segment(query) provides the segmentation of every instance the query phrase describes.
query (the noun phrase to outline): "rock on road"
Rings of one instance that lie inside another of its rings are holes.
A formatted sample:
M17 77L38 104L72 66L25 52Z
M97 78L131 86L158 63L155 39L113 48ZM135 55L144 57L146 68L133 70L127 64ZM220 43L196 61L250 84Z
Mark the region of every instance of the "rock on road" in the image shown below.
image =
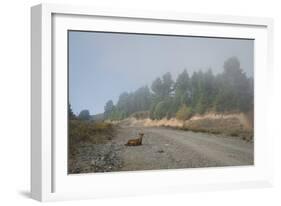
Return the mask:
M124 164L120 169L122 171L142 170L163 169L190 168L206 167L225 166L230 166L253 165L254 161L254 144L242 140L238 138L230 137L224 137L220 135L216 135L203 133L195 133L190 131L186 131L164 128L134 127L127 127L121 126L112 142L118 146L117 154ZM129 147L124 145L129 139L136 138L139 131L144 132L143 145L134 147Z

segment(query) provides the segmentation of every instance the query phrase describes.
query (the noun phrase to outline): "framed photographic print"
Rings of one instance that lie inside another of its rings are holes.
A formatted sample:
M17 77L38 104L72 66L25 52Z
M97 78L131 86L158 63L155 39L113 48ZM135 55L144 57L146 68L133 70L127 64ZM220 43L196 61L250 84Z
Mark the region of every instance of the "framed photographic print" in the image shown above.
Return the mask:
M62 5L45 4L32 7L31 11L32 69L32 110L31 193L33 198L42 201L104 197L138 194L164 193L272 186L272 134L269 129L267 116L270 108L270 97L267 91L271 88L272 70L272 20L267 18L200 15L180 13L114 10Z

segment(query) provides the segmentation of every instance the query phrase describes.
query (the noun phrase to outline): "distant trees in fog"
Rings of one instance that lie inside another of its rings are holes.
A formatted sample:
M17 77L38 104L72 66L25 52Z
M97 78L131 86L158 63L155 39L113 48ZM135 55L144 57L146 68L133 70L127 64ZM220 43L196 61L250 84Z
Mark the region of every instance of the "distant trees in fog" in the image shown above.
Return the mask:
M253 78L248 78L240 67L240 62L235 56L225 61L224 65L224 69L222 73L215 75L213 74L211 69L205 72L200 71L195 72L191 75L185 70L177 77L176 81L173 80L171 74L167 73L162 76L155 79L152 83L150 88L146 86L142 87L131 93L125 92L120 95L117 103L115 106L111 100L106 103L104 115L106 119L112 119L116 120L125 118L137 112L145 111L149 111L149 115L151 119L156 119L176 117L179 119L186 119L190 118L192 114L201 114L212 111L217 112L247 112L253 109Z
M78 119L83 120L90 120L91 117L90 114L89 110L83 110L79 113L78 118Z
M70 103L68 103L68 118L71 119L75 119L76 117L77 116L73 113L72 108Z
M150 87L146 86L140 88L133 92L123 92L120 96L115 106L113 101L109 100L104 107L103 119L119 120L133 115L140 117L148 116L152 119L158 119L175 117L182 120L188 119L194 114L203 114L207 112L217 112L221 113L230 112L248 112L253 110L254 98L253 77L247 77L240 67L240 61L235 57L231 57L224 62L224 69L222 73L214 75L210 69L205 72L199 71L195 72L191 75L185 70L177 76L175 82L172 78L172 76L169 72L160 77L156 78L152 83ZM77 118L83 120L87 120L92 119L88 110L82 110L76 118L69 103L69 118L73 119Z
M104 108L104 115L106 119L122 119L127 117L131 114L138 111L144 111L149 110L151 104L152 98L152 94L149 89L148 87L142 87L133 92L134 93L123 92L119 97L119 99L116 105L113 105L113 104L112 100L109 100L106 104Z

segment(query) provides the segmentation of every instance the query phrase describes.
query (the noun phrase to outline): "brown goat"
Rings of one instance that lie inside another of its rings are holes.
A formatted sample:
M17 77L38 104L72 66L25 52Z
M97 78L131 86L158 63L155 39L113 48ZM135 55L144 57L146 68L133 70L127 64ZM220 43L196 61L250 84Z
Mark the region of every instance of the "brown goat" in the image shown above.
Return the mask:
M144 135L144 133L139 133L139 138L135 139L128 140L128 142L124 145L129 146L137 146L142 145L142 139Z

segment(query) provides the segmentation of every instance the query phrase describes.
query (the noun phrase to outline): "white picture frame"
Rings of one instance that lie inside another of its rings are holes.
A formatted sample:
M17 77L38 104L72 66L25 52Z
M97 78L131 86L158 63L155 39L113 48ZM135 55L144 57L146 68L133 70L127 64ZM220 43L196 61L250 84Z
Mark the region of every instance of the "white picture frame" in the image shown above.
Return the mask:
M31 8L31 91L32 96L31 103L32 112L31 119L31 197L37 200L45 201L107 197L127 195L197 191L205 191L221 189L230 189L273 186L273 136L269 129L269 122L267 118L270 106L270 94L266 92L272 87L271 80L273 76L273 35L273 20L268 18L192 14L186 13L135 11L121 10L50 4L41 4ZM254 166L242 167L188 169L136 172L123 172L111 174L99 174L67 175L66 168L66 161L67 149L64 145L65 138L67 98L66 88L67 82L65 66L67 66L67 37L65 32L69 29L86 30L131 31L142 33L159 33L186 34L190 35L241 38L252 38L256 39L254 52L255 78L255 162Z

